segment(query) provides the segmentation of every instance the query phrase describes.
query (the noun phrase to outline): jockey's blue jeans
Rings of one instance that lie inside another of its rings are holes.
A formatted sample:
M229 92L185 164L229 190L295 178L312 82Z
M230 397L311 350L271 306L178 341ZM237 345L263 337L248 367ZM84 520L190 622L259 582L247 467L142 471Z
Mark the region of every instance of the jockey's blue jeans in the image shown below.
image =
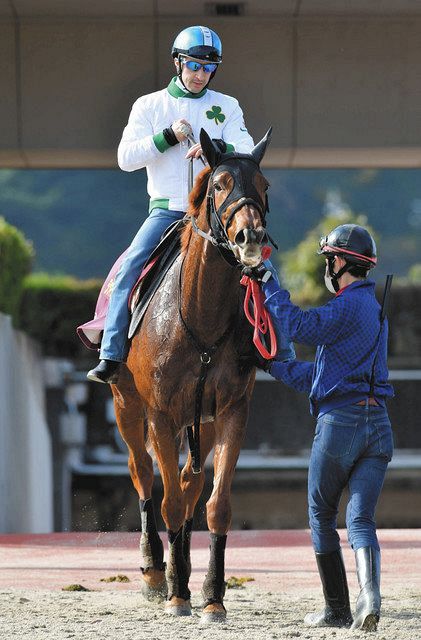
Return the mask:
M393 455L393 437L390 421L386 409L379 406L372 406L367 403L363 405L351 405L328 412L318 419L310 458L308 484L309 519L314 550L318 553L332 553L340 548L339 536L336 529L337 523L338 504L345 487L350 491L346 513L346 523L349 542L354 551L362 547L370 546L380 550L376 533L375 510L382 488L387 467Z
M117 273L113 290L110 300L100 350L100 358L123 362L127 358L128 338L128 332L130 321L130 315L128 304L130 294L149 256L158 244L161 237L170 224L184 217L184 212L155 208L142 225L133 240Z

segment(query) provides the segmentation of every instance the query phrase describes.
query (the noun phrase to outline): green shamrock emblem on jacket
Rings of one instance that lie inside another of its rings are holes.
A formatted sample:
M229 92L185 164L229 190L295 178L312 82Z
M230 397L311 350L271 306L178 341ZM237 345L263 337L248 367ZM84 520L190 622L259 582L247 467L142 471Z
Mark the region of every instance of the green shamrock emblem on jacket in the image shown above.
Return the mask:
M222 108L219 106L212 106L212 110L210 110L206 111L206 115L208 119L214 119L216 124L223 123L226 117L222 112Z

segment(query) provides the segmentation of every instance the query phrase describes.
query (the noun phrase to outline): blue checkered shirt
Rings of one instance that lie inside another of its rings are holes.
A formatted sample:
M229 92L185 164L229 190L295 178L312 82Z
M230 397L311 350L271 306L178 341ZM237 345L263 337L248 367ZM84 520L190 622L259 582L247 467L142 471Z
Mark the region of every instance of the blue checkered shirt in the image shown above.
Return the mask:
M366 399L370 392L370 380L376 351L374 395L378 402L384 406L385 398L393 396L393 387L388 383L387 350L388 325L385 319L380 332L380 306L375 297L374 282L367 280L358 280L346 287L325 305L305 311L292 303L288 291L281 289L278 283L272 278L262 287L266 297L265 306L270 312L276 326L293 341L317 346L315 361L274 362L270 368L271 375L297 390L309 393L311 414L320 416L332 409Z

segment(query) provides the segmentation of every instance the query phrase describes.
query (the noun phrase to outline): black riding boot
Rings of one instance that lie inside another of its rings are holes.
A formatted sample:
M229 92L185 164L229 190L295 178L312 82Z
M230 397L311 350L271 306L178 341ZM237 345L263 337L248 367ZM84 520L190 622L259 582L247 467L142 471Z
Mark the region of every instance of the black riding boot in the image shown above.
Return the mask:
M304 623L309 626L316 627L350 627L352 623L352 616L350 608L348 588L345 569L341 549L329 554L316 553L316 558L323 589L325 600L325 607L323 611L306 615L304 619Z
M88 372L87 377L89 380L98 382L105 383L115 384L118 380L119 371L121 363L117 361L109 360L104 359L93 369Z
M355 630L360 629L368 631L375 631L380 617L381 598L380 593L380 552L376 549L372 547L364 547L358 549L355 554L359 586L361 590L357 599L355 619L351 629Z

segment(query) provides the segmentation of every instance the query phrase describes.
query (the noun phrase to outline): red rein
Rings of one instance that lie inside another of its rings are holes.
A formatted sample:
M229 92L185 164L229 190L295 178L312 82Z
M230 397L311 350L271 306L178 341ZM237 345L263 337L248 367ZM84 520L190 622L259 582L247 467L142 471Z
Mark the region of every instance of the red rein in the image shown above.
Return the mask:
M259 283L251 279L247 276L243 276L240 282L246 289L244 304L244 311L247 318L250 323L254 328L253 339L253 343L263 358L268 360L275 357L277 349L277 344L276 337L271 317L264 306L264 297ZM262 334L264 337L269 331L270 353L266 348L261 339ZM264 260L269 258L271 251L271 247L263 247L262 256Z

